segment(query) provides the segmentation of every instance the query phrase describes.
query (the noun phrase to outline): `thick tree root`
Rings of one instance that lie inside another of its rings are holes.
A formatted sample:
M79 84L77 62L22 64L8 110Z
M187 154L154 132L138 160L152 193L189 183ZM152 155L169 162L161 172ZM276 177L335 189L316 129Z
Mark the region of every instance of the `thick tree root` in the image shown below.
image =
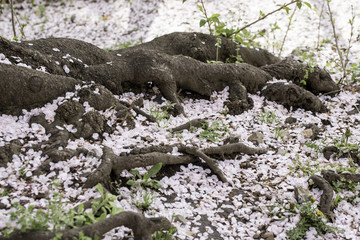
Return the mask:
M182 145L179 147L179 151L185 153L193 155L200 158L205 161L209 168L224 182L228 182L224 174L217 165L216 162L216 160L208 156L201 151L197 149L194 147L190 147Z
M333 207L333 190L330 184L327 180L322 177L317 175L312 175L309 180L312 180L315 184L317 186L322 190L323 190L320 201L320 210L332 223L335 220L334 215L332 211Z
M360 181L360 174L342 173L339 174L333 171L322 171L322 176L323 174L324 179L326 179L329 183L343 180L348 181L346 182L359 183Z
M119 176L123 170L129 170L138 167L144 167L156 164L160 162L164 165L185 164L196 162L198 162L201 157L208 165L210 169L214 171L222 181L227 182L227 180L222 172L216 164L216 160L207 155L218 155L225 159L224 154L231 154L241 153L250 154L263 154L267 152L267 149L249 147L241 143L236 143L234 144L228 144L217 147L212 147L200 150L195 148L182 145L151 146L151 147L139 149L134 149L128 156L118 156L114 154L111 148L105 147L104 146L101 165L89 176L84 185L84 187L89 188L95 186L97 183L106 181L112 172L117 176ZM176 156L167 153L172 152L174 148L177 148L179 152L186 153L186 155L180 155Z
M358 183L360 182L360 174L342 173L339 174L333 171L327 170L320 173L324 176L323 177L315 175L311 176L310 178L323 192L321 196L320 203L320 209L329 220L333 222L334 220L334 215L332 212L333 207L334 209L333 199L332 201L333 195L333 189L331 185L332 182L343 181Z
M124 226L133 230L134 236L136 240L152 240L152 235L155 231L168 230L171 228L171 224L167 218L161 217L151 218L147 218L140 214L133 212L125 211L100 221L93 224L73 229L65 230L57 232L27 232L23 233L19 232L11 234L9 239L2 236L0 236L0 240L4 240L8 239L13 240L49 240L54 238L58 234L62 234L62 240L70 240L74 239L79 236L79 233L81 232L86 236L93 238L97 236L101 238L104 234L113 229L117 227Z

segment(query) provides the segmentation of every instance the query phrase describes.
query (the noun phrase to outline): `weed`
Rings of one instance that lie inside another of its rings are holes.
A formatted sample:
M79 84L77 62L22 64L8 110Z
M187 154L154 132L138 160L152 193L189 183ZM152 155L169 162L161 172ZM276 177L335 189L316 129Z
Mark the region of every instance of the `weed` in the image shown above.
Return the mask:
M288 239L292 240L303 239L310 227L314 227L318 234L322 235L328 232L332 233L339 232L338 228L327 225L327 220L323 213L319 210L314 202L309 202L304 205L296 205L296 206L300 213L300 220L295 228L288 231L287 232Z
M201 140L204 140L205 139L212 142L216 142L219 141L220 137L224 136L228 131L228 129L225 125L220 122L216 121L211 124L207 121L205 121L201 126L200 128L204 130L200 132L199 136ZM196 130L196 128L191 128L191 132L192 131Z
M280 125L279 127L278 125L275 129L275 137L276 139L283 138L284 135L286 131L286 129L281 129Z
M219 61L219 50L221 47L221 38L216 38L217 43L215 44L216 50L216 57L215 61L206 61L209 63L219 63L222 61Z
M347 190L353 192L354 192L359 184L360 183L355 183L351 181L347 180L343 178L342 178L338 181L332 181L331 184L332 185L334 190L337 193L339 193L343 190L341 189Z
M176 227L175 227L172 225L168 231L158 231L154 233L152 237L156 240L170 240L174 239L173 236L177 231ZM175 214L172 215L171 223L173 222L175 218Z
M258 117L262 123L268 123L272 124L277 121L278 121L279 118L278 117L275 113L274 111L269 111L265 110L265 111L259 113L258 116Z
M154 201L154 194L151 190L151 192L144 190L143 189L140 193L140 194L142 197L141 201L136 200L135 205L138 209L144 211L149 210L149 209Z
M104 194L104 190L99 183L96 187L102 197L93 201L91 205L92 212L84 211L83 203L78 206L78 211L71 209L68 211L65 210L66 208L63 204L62 194L58 191L59 183L53 183L53 199L49 200L49 205L47 209L37 209L33 204L26 207L19 204L19 202L15 202L11 207L15 210L10 213L10 219L18 224L15 226L8 225L6 229L2 231L5 237L8 237L11 232L16 231L26 232L33 231L57 231L79 227L86 225L89 225L105 218L109 212L112 215L116 214L122 211L122 209L117 207L114 201L116 197L110 194ZM61 236L56 236L56 239L60 239Z
M164 107L163 107L160 109L150 107L150 115L152 115L157 121L158 122L163 120L164 119L169 119L170 117L170 115L168 111L176 105L175 103L167 102L166 102ZM159 122L158 125L159 127Z
M339 149L339 153L338 156L340 156L340 157L345 155L351 158L351 154L352 152L356 152L360 149L359 144L355 144L349 143L349 138L350 138L352 134L349 128L347 128L342 136L340 140L334 140L334 145Z
M154 200L154 193L155 192L151 191L150 192L146 190L147 187L155 189L158 189L163 188L162 187L158 180L150 179L159 172L162 166L162 163L160 162L151 167L151 169L142 176L138 170L134 169L129 172L135 175L133 176L138 178L137 180L133 179L127 181L127 184L131 186L133 199L137 198L135 194L140 194L140 197L141 201L137 200L134 203L137 208L143 211L145 211L149 209L152 204Z
M132 187L130 188L139 189L141 186L144 190L147 187L158 189L163 188L158 180L150 179L159 172L162 166L162 162L155 164L151 169L142 176L141 175L139 171L135 169L131 170L130 171L131 175L132 173L135 179L135 177L139 178L136 180L134 179L128 180L126 184L130 185Z

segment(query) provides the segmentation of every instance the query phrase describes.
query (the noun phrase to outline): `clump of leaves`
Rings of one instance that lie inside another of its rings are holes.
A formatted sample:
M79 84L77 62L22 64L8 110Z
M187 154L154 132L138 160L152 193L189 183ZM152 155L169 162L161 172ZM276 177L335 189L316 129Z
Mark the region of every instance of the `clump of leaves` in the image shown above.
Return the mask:
M319 210L314 202L308 202L303 205L296 205L296 207L300 213L300 220L295 228L286 232L288 239L293 240L298 240L302 239L306 236L306 232L308 231L310 227L314 227L318 234L322 235L328 232L332 233L341 232L338 228L327 225L327 220L323 213Z
M160 162L151 167L151 169L142 176L138 170L134 169L129 172L134 175L134 178L127 181L127 184L131 186L133 199L137 199L134 203L137 208L143 211L145 211L149 209L154 201L154 193L153 191L149 191L145 188L161 189L162 187L159 181L154 179L151 179L151 177L155 176L160 170L162 166L162 163ZM136 176L137 178L136 180L135 178Z
M359 184L360 183L352 182L351 180L347 180L344 178L342 178L338 181L332 181L331 184L332 185L335 192L338 193L342 191L342 189L343 189L354 192Z
M269 111L265 110L265 111L260 112L258 115L259 120L263 123L268 123L272 124L276 122L279 118L274 111Z
M79 204L77 212L73 209L66 211L66 207L64 206L62 194L58 190L59 184L54 182L54 193L53 198L49 201L49 205L47 209L37 209L33 204L26 207L19 204L19 202L15 202L11 207L15 210L10 213L10 220L16 222L17 226L9 226L2 232L6 238L14 231L28 232L31 231L58 231L66 229L70 229L92 224L98 221L105 219L109 212L112 216L124 210L116 206L115 201L116 197L108 193L105 194L101 184L97 184L96 188L102 196L98 199L94 200L91 205L92 211L85 211L83 204ZM60 234L54 239L61 239Z
M150 115L152 115L158 122L163 120L164 119L169 119L170 117L169 110L173 108L176 104L175 103L167 102L164 104L166 105L159 109L157 108L150 107Z
M225 135L228 131L228 128L223 123L216 121L211 124L210 123L209 121L205 121L201 126L200 128L204 130L202 131L201 131L199 135L200 139L204 139L213 142L218 142L220 138L221 137ZM197 129L192 129L192 131L196 130Z
M350 138L352 134L350 129L348 128L347 128L342 136L340 140L334 140L334 144L339 150L339 156L347 155L351 158L350 153L356 151L357 151L360 149L359 144L353 144L349 143L349 138Z
M158 180L151 179L151 177L155 176L160 170L162 166L162 163L160 162L151 167L151 169L142 176L138 170L134 169L130 170L130 173L133 174L134 178L135 179L131 179L127 181L127 184L131 186L132 188L136 188L137 189L141 187L145 189L147 187L158 189L163 188ZM137 178L136 180L135 178L136 176Z

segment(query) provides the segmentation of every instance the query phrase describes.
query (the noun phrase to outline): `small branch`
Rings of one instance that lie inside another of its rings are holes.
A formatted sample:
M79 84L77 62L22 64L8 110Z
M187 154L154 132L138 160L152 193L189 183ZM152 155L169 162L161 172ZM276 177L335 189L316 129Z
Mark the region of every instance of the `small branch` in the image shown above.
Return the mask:
M12 27L13 29L14 39L17 35L16 34L15 24L15 20L14 15L15 15L14 13L13 0L10 0L11 12Z
M289 19L289 21L286 32L285 31L285 35L282 42L281 47L279 52L278 57L280 57L283 50L283 47L285 43L287 36L288 32L289 32L292 21L294 16L297 9L297 7L295 7L294 10Z
M320 41L320 34L321 24L321 20L323 13L325 2L324 0L321 7L321 9L319 17L318 29L318 33L317 40L316 49L319 49Z
M235 35L242 31L243 30L257 23L258 22L263 20L269 16L281 10L290 5L298 2L300 0L294 0L280 7L258 19L242 27L236 31L230 34L229 33L229 37L235 34Z
M356 15L354 14L354 10L353 6L351 6L352 12L352 19L350 20L349 21L351 27L350 36L348 42L348 47L346 51L346 54L344 64L344 73L346 73L346 69L349 62L349 56L350 50L352 46L352 38L354 34L354 23ZM346 77L346 75L344 75L344 80Z
M334 38L335 40L335 44L340 60L343 71L343 77L340 81L339 83L341 83L342 79L345 79L346 77L346 71L345 67L342 53L339 46L337 32L336 34L335 20L333 19L333 15L330 6L330 1L326 1L329 12L329 15L333 31Z
M212 35L212 31L211 26L207 13L203 0L200 0L204 13L208 26L210 35Z

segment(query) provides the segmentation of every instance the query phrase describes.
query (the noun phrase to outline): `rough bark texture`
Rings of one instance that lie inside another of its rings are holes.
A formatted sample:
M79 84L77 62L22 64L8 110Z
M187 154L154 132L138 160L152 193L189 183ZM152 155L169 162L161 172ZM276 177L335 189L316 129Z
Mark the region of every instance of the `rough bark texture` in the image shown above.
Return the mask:
M330 221L334 222L334 215L332 211L333 207L333 190L329 182L321 176L314 175L309 178L315 183L316 187L317 186L322 190L323 190L320 201L320 210Z
M105 51L91 44L72 39L43 39L20 43L12 43L0 37L0 51L7 56L17 56L18 58L9 57L10 61L16 64L20 62L31 66L35 69L45 67L50 81L58 78L60 83L66 79L57 75L69 76L78 80L67 80L75 84L80 80L93 81L104 86L114 93L120 93L124 91L143 91L150 81L158 87L164 97L176 104L177 113L184 113L177 93L178 89L189 90L208 97L214 91L221 90L226 86L230 86L230 102L240 102L241 111L230 111L237 114L252 107L247 97L247 92L256 93L273 77L290 80L299 84L306 72L310 70L308 66L289 58L282 61L264 50L249 49L241 47L237 47L235 43L221 37L222 41L218 60L233 62L235 57L238 53L244 60L245 64L208 64L203 62L216 59L216 49L215 45L217 37L199 33L173 33L156 39L151 42L139 45L135 47L116 51ZM315 67L314 72L310 74L307 80L306 89L314 93L326 93L339 89L324 70ZM4 95L2 102L9 108L21 107L25 108L37 103L28 102L21 98L14 102L10 95ZM34 83L33 91L38 91L39 86L43 86L43 81L35 77L31 79ZM27 70L26 76L37 76L43 79L45 75L39 76L35 70ZM62 92L49 92L53 98L62 94ZM2 89L6 89L8 81L1 82ZM7 73L4 68L10 68L6 66L1 68L1 73ZM64 91L73 86L69 84L66 89L60 88ZM22 77L20 81L30 82ZM12 67L14 72L20 67ZM302 99L302 94L296 97ZM45 86L51 84L46 82Z

